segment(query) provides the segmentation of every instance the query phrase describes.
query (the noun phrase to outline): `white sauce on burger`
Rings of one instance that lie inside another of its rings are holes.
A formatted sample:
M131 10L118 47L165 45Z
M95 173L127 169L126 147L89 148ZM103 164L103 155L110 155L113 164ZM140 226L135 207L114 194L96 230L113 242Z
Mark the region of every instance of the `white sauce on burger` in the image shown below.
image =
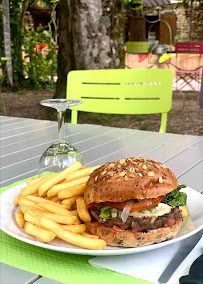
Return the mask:
M129 216L138 217L144 217L155 218L159 216L161 216L170 212L171 211L171 207L168 205L163 203L159 203L158 206L156 206L150 213L150 210L144 209L146 210L138 211L134 211L129 213Z

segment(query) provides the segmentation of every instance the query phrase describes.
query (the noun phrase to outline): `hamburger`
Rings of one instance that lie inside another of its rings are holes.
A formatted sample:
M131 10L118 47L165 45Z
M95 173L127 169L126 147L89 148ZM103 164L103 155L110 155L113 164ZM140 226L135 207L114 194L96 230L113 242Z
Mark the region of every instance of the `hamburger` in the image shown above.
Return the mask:
M183 216L181 211L185 211L186 200L187 195L179 190L186 185L179 186L177 179L170 168L159 162L145 158L127 158L114 162L110 162L103 165L94 171L87 182L84 193L84 197L87 208L91 216L91 221L86 223L87 232L97 236L106 241L107 245L113 246L132 247L144 246L165 241L175 237L180 229L183 220Z

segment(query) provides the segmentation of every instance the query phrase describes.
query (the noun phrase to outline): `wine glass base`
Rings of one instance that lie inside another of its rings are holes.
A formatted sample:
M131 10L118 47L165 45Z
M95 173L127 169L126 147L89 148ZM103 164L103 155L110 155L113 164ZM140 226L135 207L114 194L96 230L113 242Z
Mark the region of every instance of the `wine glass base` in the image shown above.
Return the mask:
M75 147L68 143L64 140L59 140L50 146L43 154L40 159L39 164L39 168L38 173L40 174L44 172L59 172L63 170L75 162L78 161L83 165L85 164L84 159L82 155Z

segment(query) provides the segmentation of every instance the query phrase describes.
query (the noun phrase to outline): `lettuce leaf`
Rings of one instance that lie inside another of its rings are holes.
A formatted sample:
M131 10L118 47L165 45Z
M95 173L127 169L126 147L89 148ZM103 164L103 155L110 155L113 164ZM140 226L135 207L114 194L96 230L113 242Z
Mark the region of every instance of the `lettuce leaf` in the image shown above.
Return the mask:
M100 209L101 211L99 217L104 220L109 219L111 214L112 207L110 206L105 206Z
M186 205L187 198L187 194L183 192L180 192L180 188L181 189L186 187L186 185L179 185L176 189L171 192L168 193L161 202L166 204L170 206L182 206Z
M100 207L98 204L97 209L101 210L100 211L100 213L99 217L104 221L105 221L111 217L112 211L112 210L116 208L114 208L110 206L103 206L103 208L101 204ZM117 208L117 213L119 218L121 218L122 210L118 209Z

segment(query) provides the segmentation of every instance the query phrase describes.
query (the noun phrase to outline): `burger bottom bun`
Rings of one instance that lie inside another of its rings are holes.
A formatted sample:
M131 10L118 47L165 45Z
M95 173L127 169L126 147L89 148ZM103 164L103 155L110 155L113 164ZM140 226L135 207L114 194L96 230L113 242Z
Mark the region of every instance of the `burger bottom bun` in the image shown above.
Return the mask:
M97 225L93 222L86 223L86 228L88 232L94 235L97 235L102 239L106 241L107 245L111 246L132 247L140 247L162 242L170 239L175 238L180 228L182 221L183 220L178 220L175 225L170 227L162 228L155 230L150 230L150 231L146 233L140 232L135 232L127 230L120 230L118 231L114 230L110 227L101 226Z

